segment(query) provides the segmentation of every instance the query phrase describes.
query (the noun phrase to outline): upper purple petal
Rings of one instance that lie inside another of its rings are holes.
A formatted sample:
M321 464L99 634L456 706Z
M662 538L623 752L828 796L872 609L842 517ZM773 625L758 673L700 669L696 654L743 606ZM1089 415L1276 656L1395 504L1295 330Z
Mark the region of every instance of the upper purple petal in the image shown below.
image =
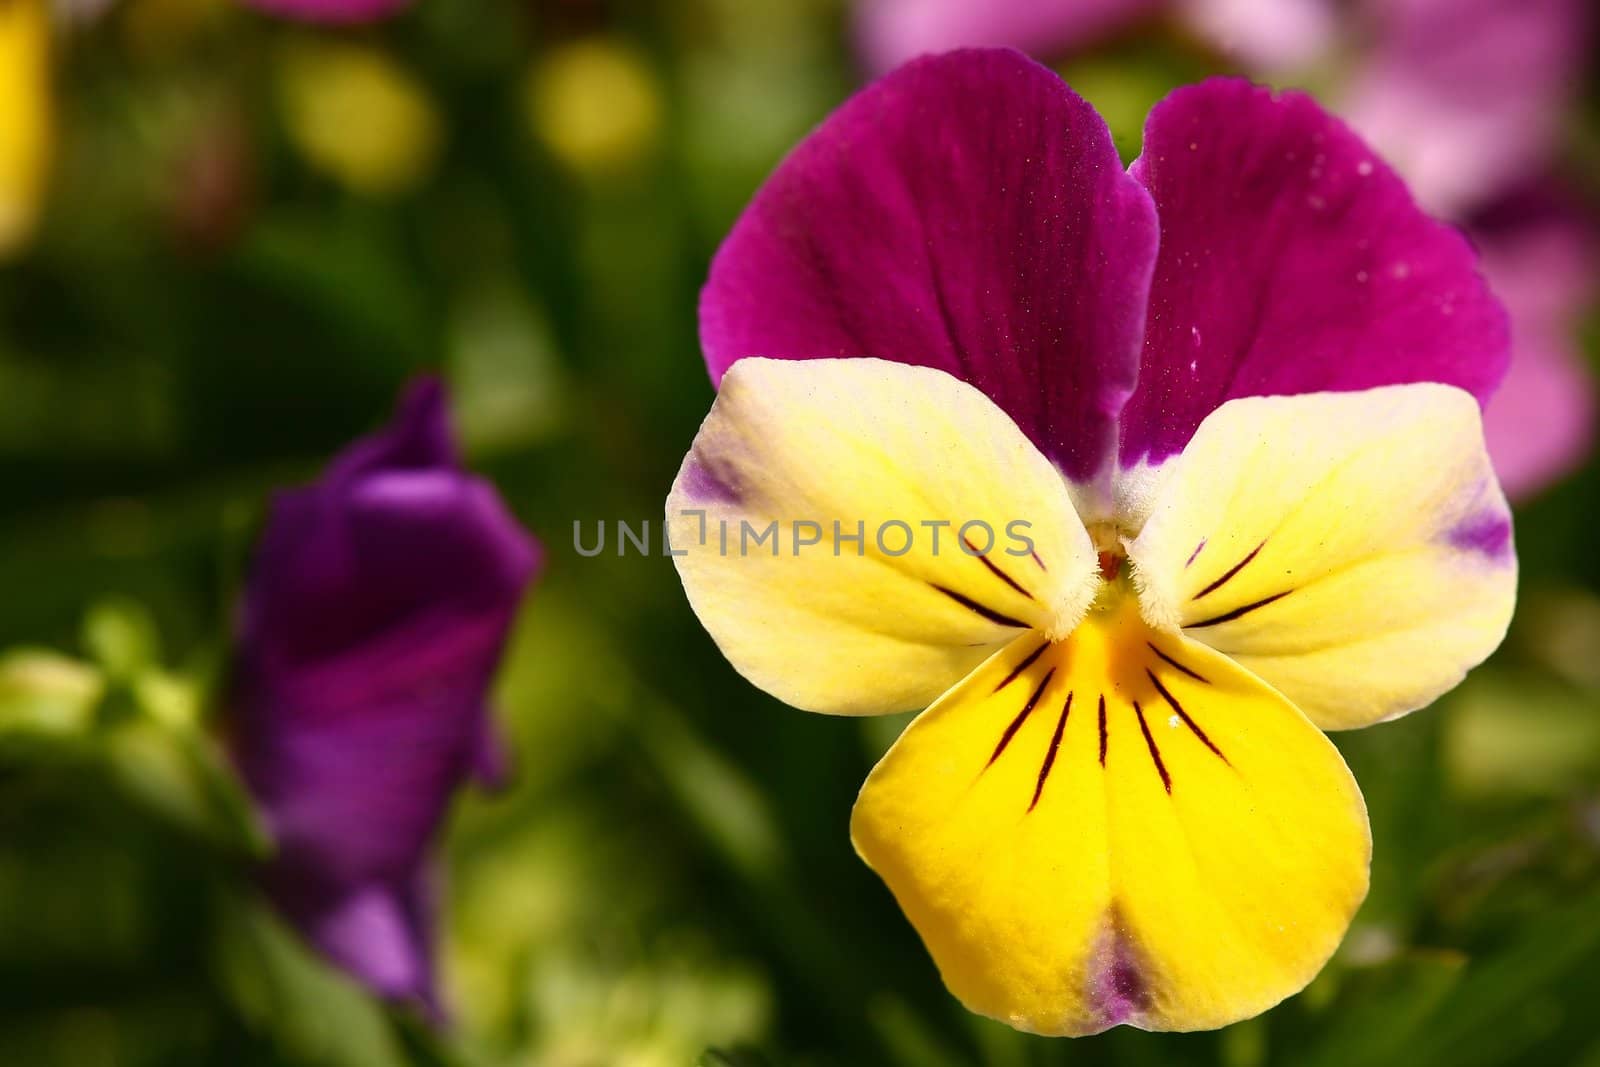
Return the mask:
M943 369L983 389L1071 478L1086 480L1110 457L1117 414L1134 384L1158 229L1148 194L1123 171L1103 120L1052 72L1013 51L965 51L914 61L859 92L796 148L763 186L716 256L701 301L701 335L713 379L743 356L803 358L869 356Z
M1149 188L1159 209L1162 234L1138 389L1122 414L1122 463L1159 462L1181 450L1204 417L1229 398L1354 389L1417 381L1452 383L1486 401L1506 370L1509 346L1505 313L1476 270L1476 255L1461 233L1424 215L1397 176L1352 132L1303 93L1275 93L1237 79L1214 79L1176 91L1154 109L1147 122L1143 153L1130 172Z
M236 760L280 847L266 881L283 908L331 955L383 993L402 986L403 952L390 934L371 947L369 967L351 947L352 931L406 929L414 942L422 935L396 920L399 887L412 886L451 797L463 779L482 767L487 729L485 697L516 607L538 564L538 547L509 514L490 485L460 469L438 383L424 381L406 396L391 427L347 448L316 484L277 496L256 553L243 598L232 700L232 746Z
M870 67L881 72L919 55L966 47L1004 46L1034 53L1059 53L1087 45L1162 7L1163 0L890 0L858 0L857 27L860 51Z

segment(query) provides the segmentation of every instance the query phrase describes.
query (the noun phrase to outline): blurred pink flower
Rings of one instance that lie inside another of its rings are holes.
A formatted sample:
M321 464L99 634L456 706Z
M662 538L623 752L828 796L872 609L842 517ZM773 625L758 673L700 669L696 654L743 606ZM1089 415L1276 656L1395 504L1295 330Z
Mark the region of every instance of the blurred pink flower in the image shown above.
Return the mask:
M858 7L857 37L863 57L873 70L883 72L917 55L973 46L1008 46L1039 55L1065 51L1096 40L1163 6L1161 0L992 0L861 0Z
M1284 70L1309 63L1322 54L1339 35L1338 12L1325 0L1175 0L1176 15L1195 33L1233 61L1258 74Z
M857 35L862 56L872 71L883 72L917 55L979 45L1010 46L1038 55L1061 55L1097 43L1155 14L1172 13L1226 54L1249 67L1270 69L1303 62L1324 48L1334 29L1334 14L1325 0L1093 0L858 0Z
M1418 198L1430 211L1459 218L1546 170L1556 146L1567 106L1582 91L1588 0L1387 0L1368 4L1370 43L1341 94L1340 111L1405 175Z
M1471 231L1479 244L1484 272L1511 317L1514 357L1508 376L1486 414L1484 430L1503 485L1512 497L1524 497L1574 470L1594 445L1595 394L1576 335L1575 325L1594 298L1600 265L1600 240L1595 223L1567 201L1542 192L1513 197L1479 219Z

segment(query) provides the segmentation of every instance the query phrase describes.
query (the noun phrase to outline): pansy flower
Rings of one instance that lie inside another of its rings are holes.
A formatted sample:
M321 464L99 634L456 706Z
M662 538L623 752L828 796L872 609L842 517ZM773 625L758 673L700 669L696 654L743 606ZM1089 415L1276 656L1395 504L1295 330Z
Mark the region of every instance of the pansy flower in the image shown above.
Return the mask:
M254 560L242 606L232 698L231 749L278 845L275 859L263 877L274 902L329 958L382 995L436 1005L432 957L431 843L456 790L470 775L493 781L502 769L487 708L488 689L519 602L539 563L539 547L510 515L491 485L461 469L439 382L426 378L408 391L391 426L345 450L316 484L277 495Z
M863 90L802 143L766 182L715 257L701 304L702 344L720 392L683 465L666 506L675 559L692 607L732 664L755 685L804 710L863 716L925 707L869 776L851 817L852 840L918 930L950 990L973 1010L1038 1034L1089 1034L1123 1022L1150 1030L1213 1028L1260 1012L1303 987L1329 959L1366 892L1371 844L1362 794L1324 730L1367 726L1428 704L1499 645L1512 610L1517 576L1508 509L1485 452L1479 407L1506 369L1507 326L1460 234L1421 213L1395 174L1308 97L1220 78L1175 92L1149 115L1142 158L1124 171L1102 120L1054 74L1015 52L977 50L917 60Z

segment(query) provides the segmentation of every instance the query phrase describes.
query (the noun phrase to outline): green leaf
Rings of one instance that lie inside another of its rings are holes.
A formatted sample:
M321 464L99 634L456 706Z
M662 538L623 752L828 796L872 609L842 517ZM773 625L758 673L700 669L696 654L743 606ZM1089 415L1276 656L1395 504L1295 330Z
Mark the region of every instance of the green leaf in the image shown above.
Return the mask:
M1460 981L1466 960L1456 953L1415 951L1389 965L1349 972L1344 975L1338 998L1324 1014L1327 1030L1308 1052L1288 1056L1290 1062L1305 1067L1343 1067L1350 1064L1404 1063L1403 1055L1413 1042L1426 1040L1434 1012Z
M104 691L104 683L98 671L80 661L50 651L20 648L0 654L0 734L22 733L46 736L67 737L84 734L93 723L95 709Z
M1376 976L1354 1001L1328 1012L1329 1032L1313 1051L1284 1061L1299 1065L1392 1063L1415 1067L1459 1067L1524 1062L1524 1054L1546 1036L1549 1010L1563 1004L1563 992L1582 969L1595 970L1600 949L1600 894L1594 892L1530 919L1503 948L1472 958L1443 953L1408 956L1401 965Z
M727 1050L713 1048L706 1050L696 1062L696 1067L771 1067L771 1062L754 1051L737 1049Z
M86 616L83 626L82 638L85 649L111 679L131 679L160 662L160 642L156 626L147 609L137 602L120 598L104 600L93 607Z
M1416 1067L1517 1062L1523 1045L1537 1037L1539 1009L1559 1003L1573 973L1586 966L1592 970L1600 950L1600 893L1592 892L1564 906L1550 909L1526 921L1515 938L1504 949L1475 962L1453 994L1441 1004L1427 1030L1395 1060Z
M222 850L256 858L267 856L272 845L240 783L206 738L193 731L144 720L122 723L104 732L102 752L112 779L130 798L188 834Z
M312 1067L406 1067L408 1062L383 1007L362 988L317 958L263 903L241 890L220 891L211 960L221 991L251 1028L271 1040L291 1062Z

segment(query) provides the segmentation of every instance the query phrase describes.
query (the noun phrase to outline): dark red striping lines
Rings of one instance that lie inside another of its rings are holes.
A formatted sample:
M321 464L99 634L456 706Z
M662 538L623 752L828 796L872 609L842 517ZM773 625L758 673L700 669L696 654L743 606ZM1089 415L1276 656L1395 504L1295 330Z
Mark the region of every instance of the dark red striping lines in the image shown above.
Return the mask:
M1234 577L1259 554L1266 543L1265 539L1241 560L1221 576L1204 588L1191 599L1196 601L1208 595L1221 587Z
M1099 753L1100 766L1104 767L1106 763L1108 740L1105 697L1102 693L1099 698L1098 707Z
M1184 628L1189 629L1202 628L1220 624L1234 620L1289 595L1294 590L1286 590L1202 621L1186 624Z
M1028 811L1034 810L1041 796L1044 786L1057 755L1066 722L1072 706L1073 694L1069 692L1066 698L1039 773L1036 786Z
M993 692L997 693L1007 686L1036 661L1049 645L1047 640L1013 668L1000 683L995 686Z
M1187 624L1186 629L1203 628L1235 620L1288 595L1292 590L1287 590L1197 622ZM1239 573L1256 558L1267 542L1263 540L1242 559L1218 578L1191 597L1191 603L1200 600L1219 589ZM1164 660L1168 657L1156 650Z
M929 583L931 587L985 619L1003 626L1019 629L1030 629L1028 624L987 607L955 591L936 583Z
M1031 600L1038 601L1032 594L995 564L987 554L979 553L969 539L962 537L963 543L972 555L980 561L989 571L1006 584L1019 593Z
M1186 666L1163 651L1153 643L1147 641L1147 645L1157 657L1181 673L1203 684L1210 684L1208 680L1197 672Z
M988 761L986 768L995 762L1037 705L1054 672L1053 667L1043 677L1019 713L1008 725Z
M1074 701L1074 693L1069 691L1065 697L1040 767L1035 786L1027 811L1031 812L1037 807L1058 757L1066 726ZM1147 667L1145 673L1155 691L1200 742L1227 765L1232 763L1153 670ZM1052 667L1039 680L1021 709L1006 727L984 769L996 762L1038 706L1055 673ZM1131 704L1153 764L1167 793L1172 794L1173 781L1140 701L1134 700ZM1106 695L1098 695L1097 710L1099 747L1098 760L1103 769L1106 765L1109 737ZM995 694L1004 689L1036 662L1048 646L1047 642L1034 650L1015 666L995 688ZM1162 662L1197 682L1209 685L1207 679L1164 652L1153 643L1146 644Z
M1203 744L1226 763L1231 765L1227 758L1188 714L1173 695L1152 671L1146 669L1147 676L1165 701Z
M1170 794L1172 790L1172 784L1170 776L1163 762L1158 748L1150 731L1143 712L1138 702L1134 700L1132 704L1149 751L1155 766L1162 780L1166 792Z

